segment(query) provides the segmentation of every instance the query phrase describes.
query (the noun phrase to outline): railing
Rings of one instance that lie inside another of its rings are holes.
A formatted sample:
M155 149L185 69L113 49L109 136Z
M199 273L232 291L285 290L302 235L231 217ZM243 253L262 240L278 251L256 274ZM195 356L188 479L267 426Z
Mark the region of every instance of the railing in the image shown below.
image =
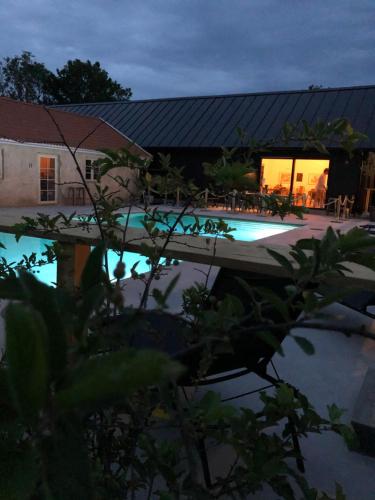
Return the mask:
M258 192L250 193L246 194L238 193L217 194L207 188L196 194L194 204L207 208L210 204L222 204L225 209L229 208L233 210L237 208L240 210L246 209L246 206L255 210L259 213L263 212L265 208L265 202L264 198L268 195ZM332 206L336 220L345 219L350 217L354 203L354 197L350 197L346 195L341 195L323 205L327 209ZM296 195L291 197L283 196L290 199L294 205L298 205L301 201L301 207L306 207L307 201L307 197L306 194ZM175 206L180 206L181 202L181 188L176 188ZM147 197L147 204L152 204L151 196L158 191L151 189L148 193L144 193L144 197ZM168 196L173 192L164 192L164 203L168 204ZM276 195L281 197L282 195Z
M327 211L330 206L333 206L334 213L337 223L341 219L348 219L351 215L355 200L353 195L350 199L348 195L339 195L338 197L333 199L324 205Z

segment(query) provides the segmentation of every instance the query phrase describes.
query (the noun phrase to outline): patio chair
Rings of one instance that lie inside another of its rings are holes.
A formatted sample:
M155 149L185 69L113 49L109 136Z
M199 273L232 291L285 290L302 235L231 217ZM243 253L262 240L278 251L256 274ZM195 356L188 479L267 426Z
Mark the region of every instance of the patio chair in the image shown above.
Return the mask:
M265 203L264 201L266 196L268 196L267 194L255 193L248 198L248 203L249 209L253 211L258 214L260 214L265 208Z
M360 313L365 315L370 318L375 319L375 313L369 311L368 308L371 307L375 307L375 292L372 290L368 290L365 289L352 293L340 301L341 304ZM359 226L368 231L371 236L375 236L375 225L371 224L367 224ZM368 251L373 253L373 249L369 248ZM354 202L354 196L353 198L353 204Z
M183 318L156 311L145 311L140 313L142 318L136 334L130 340L128 345L138 349L154 349L168 353L173 358L179 361L185 366L186 370L178 381L178 385L182 387L211 385L242 377L253 372L269 384L259 389L240 393L229 399L234 399L258 392L272 386L278 386L282 381L275 370L275 375L269 374L269 364L273 367L272 358L276 351L276 347L269 344L257 336L250 337L245 331L232 337L231 344L233 352L217 354L204 378L200 377L201 361L204 351L203 346L195 349L193 344L188 344L190 326ZM282 297L286 297L285 286L291 282L287 279L253 273L239 272L223 268L219 272L210 294L220 301L228 293L240 299L243 304L246 314L252 314L248 295L238 282L236 276L246 280L252 286L270 287ZM202 437L196 444L201 461L205 481L207 486L211 486L211 479L204 438ZM304 473L304 467L297 435L293 422L289 419L289 424L292 434L293 445L297 456L296 461L298 469ZM269 309L267 317L270 319L283 321L278 310ZM274 333L277 342L281 344L287 334L286 330L281 330ZM129 323L125 313L110 321ZM254 320L250 320L248 324L254 324Z
M315 201L316 191L315 189L310 189L307 194L307 198L306 205L310 207L313 207Z

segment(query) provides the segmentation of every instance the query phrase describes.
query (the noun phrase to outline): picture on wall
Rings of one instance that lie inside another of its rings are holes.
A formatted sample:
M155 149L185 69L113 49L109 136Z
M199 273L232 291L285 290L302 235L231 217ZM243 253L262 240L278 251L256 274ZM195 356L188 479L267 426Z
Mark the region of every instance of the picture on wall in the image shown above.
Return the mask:
M313 185L315 186L317 184L320 175L315 173L313 174L309 174L308 177L308 184L312 186Z
M280 175L280 184L283 185L290 185L291 179L291 173L289 172L281 172Z
M303 180L303 173L297 173L296 176L296 181L298 182L302 182Z

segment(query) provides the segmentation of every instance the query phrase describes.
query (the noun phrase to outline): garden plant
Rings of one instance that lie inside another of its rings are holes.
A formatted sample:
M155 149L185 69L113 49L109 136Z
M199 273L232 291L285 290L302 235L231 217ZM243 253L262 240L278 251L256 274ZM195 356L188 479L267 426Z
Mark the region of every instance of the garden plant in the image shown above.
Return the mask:
M126 200L102 187L99 176L93 193L88 187L74 150L65 143L72 155L92 205L92 213L83 217L79 214L27 217L13 229L19 239L25 234L54 235L57 242L47 247L43 256L25 256L21 262L2 261L0 265L0 299L6 302L3 313L6 333L6 347L0 366L0 497L5 500L40 499L189 499L250 498L265 488L270 488L279 499L345 499L341 485L332 485L333 493L327 494L314 488L296 468L295 458L303 459L294 442L293 428L298 437L329 431L341 434L351 448L356 445L352 429L340 421L344 410L332 403L323 417L317 413L305 394L282 380L273 390L260 392L257 410L222 402L218 391L193 387L187 396L180 384L189 367L160 350L134 347L134 339L146 333L155 340L163 333L156 325L166 320L174 321L185 341L186 350L200 351L199 379L204 378L218 354L233 351L233 338L246 334L249 344L259 337L283 356L283 348L278 341L279 334L290 336L301 348L301 355L314 355L314 345L306 336L296 335L294 328L326 328L324 308L347 293L344 289L322 296L317 293L323 285L348 273L347 262L353 262L375 270L374 240L359 228L345 234L329 229L320 240L310 239L299 241L291 247L288 258L273 251L271 255L281 266L289 282L283 299L272 290L253 287L243 280L237 280L251 306L249 313L237 296L229 294L219 300L209 292L208 284L218 238L235 239L235 232L224 221L214 218L203 223L192 209L200 189L184 184L184 204L172 222L166 213L140 203L135 192L129 192ZM64 257L64 246L58 237L73 228L81 228L83 235L97 230L100 240L89 256L78 287L48 286L37 279L38 266ZM168 311L169 299L178 281L178 262L170 252L170 244L194 245L201 234L210 235L206 242L213 260L204 279L184 291L181 314ZM138 189L147 191L149 185L163 197L170 184L181 186L181 170L174 171L171 158L164 158L164 173L154 182L149 162L132 156L128 151L107 152L106 158L98 163L101 175L111 175L112 168L129 165L140 172ZM334 137L351 153L361 135L355 132L344 119L333 123L298 127L286 125L282 132L284 143L298 139L306 145L325 152L324 141ZM129 217L134 206L144 209L144 234L139 251L147 258L149 273L139 272L137 264L127 270L127 252L132 242L128 232ZM203 479L198 445L203 436L211 449L224 445L228 451L229 466L224 470L212 470L212 484L208 488ZM127 290L124 278L128 270L132 279L143 282L143 290L136 306L127 306ZM118 262L112 276L106 255L110 248L117 252ZM126 190L129 184L124 176L116 176L119 187ZM184 214L194 215L194 223L184 223ZM274 216L282 215L289 210L283 206L281 214L275 207ZM248 144L248 149L255 152L255 144ZM345 334L366 333L347 330ZM331 323L330 329L343 330ZM158 286L167 279L167 287ZM182 234L175 234L178 225Z

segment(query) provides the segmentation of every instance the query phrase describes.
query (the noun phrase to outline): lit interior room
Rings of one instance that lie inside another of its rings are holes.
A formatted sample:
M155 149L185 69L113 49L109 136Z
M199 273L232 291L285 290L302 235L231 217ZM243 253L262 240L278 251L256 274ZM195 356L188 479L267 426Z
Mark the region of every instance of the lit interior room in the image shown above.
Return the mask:
M295 199L295 203L299 205L304 205L311 208L324 208L328 177L329 159L304 159L282 158L262 158L261 171L260 175L262 192L270 194L271 193L288 196L291 192Z

